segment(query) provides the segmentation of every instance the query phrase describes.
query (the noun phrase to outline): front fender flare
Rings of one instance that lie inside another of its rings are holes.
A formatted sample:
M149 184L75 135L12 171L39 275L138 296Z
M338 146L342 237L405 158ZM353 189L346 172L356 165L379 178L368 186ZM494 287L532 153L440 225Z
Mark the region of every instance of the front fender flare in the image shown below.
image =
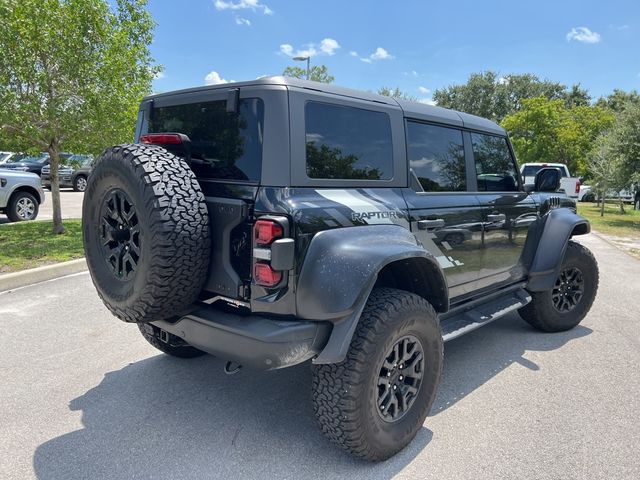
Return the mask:
M438 281L445 297L444 303L448 303L446 280L436 258L422 247L411 232L401 226L391 225L370 225L322 231L315 235L307 251L299 277L296 292L296 308L298 317L306 320L327 321L335 324L327 345L313 363L337 363L344 359L361 313L380 272L386 265L401 260L416 258L424 259L439 276Z
M546 291L552 289L559 274L569 239L574 235L586 234L590 232L590 226L589 221L566 208L552 210L545 216L543 229L538 242L537 249L529 270L529 280L526 288L530 291Z

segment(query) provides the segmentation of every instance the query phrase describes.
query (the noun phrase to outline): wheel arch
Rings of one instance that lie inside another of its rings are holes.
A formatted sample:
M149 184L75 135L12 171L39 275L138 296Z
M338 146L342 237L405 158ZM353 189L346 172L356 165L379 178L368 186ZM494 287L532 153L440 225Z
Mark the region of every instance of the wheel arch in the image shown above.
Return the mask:
M558 275L570 239L574 236L590 233L590 226L589 221L566 208L551 210L544 218L537 244L529 270L529 279L526 288L530 291L544 291L552 288Z
M39 205L42 204L44 199L41 196L39 191L34 187L27 185L20 185L14 189L11 193L8 198L7 205L9 205L13 199L15 195L21 192L25 192L31 194L37 201Z
M321 353L314 359L314 363L338 363L344 359L362 311L374 287L391 287L417 294L431 303L437 311L447 311L449 302L447 282L444 274L435 257L425 250L410 231L400 225L370 225L323 231L315 235L309 247L297 282L296 309L298 318L333 322L333 328L328 341Z
M424 257L410 257L388 263L378 272L376 281L373 288L388 287L410 292L415 294L427 300L437 312L447 312L449 305L446 281L439 266L431 261Z

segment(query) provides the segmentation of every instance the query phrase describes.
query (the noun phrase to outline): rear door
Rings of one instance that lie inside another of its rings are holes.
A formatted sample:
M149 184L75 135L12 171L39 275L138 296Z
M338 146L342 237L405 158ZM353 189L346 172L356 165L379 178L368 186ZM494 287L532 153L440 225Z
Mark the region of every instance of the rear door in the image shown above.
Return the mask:
M484 288L497 288L524 278L527 274L522 261L522 254L530 225L538 218L536 205L533 199L523 190L516 166L515 159L507 137L483 133L467 132L472 149L478 200L482 207L483 228L481 265L478 273L480 286Z
M406 123L407 149L410 171L413 180L410 189L405 190L405 197L410 213L411 229L427 250L435 255L446 276L452 299L473 292L477 287L482 245L482 209L476 194L469 190L468 180L470 165L466 160L463 130L454 127L432 124L408 119Z

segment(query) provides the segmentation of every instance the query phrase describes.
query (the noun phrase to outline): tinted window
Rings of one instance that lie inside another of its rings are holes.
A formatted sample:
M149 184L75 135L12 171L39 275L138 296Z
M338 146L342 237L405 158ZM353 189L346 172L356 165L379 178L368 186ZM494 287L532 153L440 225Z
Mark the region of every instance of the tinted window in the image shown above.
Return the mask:
M311 178L340 179L362 179L375 180L392 178L393 172L392 146L390 120L387 114L368 110L313 102L308 102L305 107L306 143L306 174Z
M472 133L471 136L477 176L478 186L478 191L515 191L519 190L516 169L508 147L506 138L497 136Z
M411 122L407 122L407 139L409 164L414 171L420 183L425 191L466 191L466 171L462 132L456 129Z
M226 101L219 101L195 103L158 108L154 109L149 129L149 133L169 132L186 134L191 140L191 167L197 177L256 182L260 180L262 157L262 144L264 109L262 99L243 99L240 103L239 114L226 112Z

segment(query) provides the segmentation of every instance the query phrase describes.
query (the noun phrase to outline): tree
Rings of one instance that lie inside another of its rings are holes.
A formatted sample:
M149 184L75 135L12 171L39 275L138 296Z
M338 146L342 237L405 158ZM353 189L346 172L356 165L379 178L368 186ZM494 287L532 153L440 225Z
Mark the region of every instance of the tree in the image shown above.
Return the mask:
M392 87L383 86L376 92L380 95L401 99L411 101L418 101L417 97L409 94L405 92L401 91L399 87L391 88Z
M109 145L132 141L139 100L150 91L152 78L160 68L153 66L148 47L152 39L153 21L146 9L146 0L117 0L115 9L111 8L107 0L4 0L0 6L0 123L3 131L24 149L43 149L50 155L54 233L62 233L64 229L61 218L58 173L60 151L97 152Z
M315 65L310 67L310 73L309 80L325 83L331 83L336 79L331 75L329 74L327 66L323 65ZM303 79L307 79L307 70L296 66L287 66L283 72L283 76Z
M534 74L510 74L500 77L496 72L488 71L472 74L464 85L452 85L434 92L433 98L439 106L449 108L481 116L499 122L505 117L520 110L523 100L540 96L550 99L564 99L569 95L573 98L588 96L588 94L577 85L575 93L567 92L566 86L559 83L546 80L541 80Z
M606 97L601 97L597 100L596 105L603 108L607 108L616 113L621 113L628 105L635 104L640 104L640 94L635 90L628 92L618 89L614 89L613 93L612 93Z
M591 97L586 89L581 88L580 83L572 85L571 90L568 90L563 93L563 97L565 101L566 106L570 108L578 106L590 106L592 98Z
M520 162L557 162L566 164L573 174L582 175L587 172L586 163L587 157L593 148L596 138L613 124L614 118L610 112L599 107L591 106L578 106L568 109L563 99L551 100L541 96L530 99L523 99L521 110L508 116L502 122L502 126L508 131Z
M623 187L628 188L631 183L640 183L640 102L628 101L622 108L610 133L611 149L612 154L619 159L623 177L626 179L626 183Z
M616 155L610 133L604 133L598 137L594 143L594 149L589 153L587 164L589 173L593 181L593 187L597 193L597 197L600 201L600 216L604 216L604 205L607 192L611 190L618 191L626 187L627 180L622 165L620 157ZM624 203L620 197L619 204L621 213L624 213Z

